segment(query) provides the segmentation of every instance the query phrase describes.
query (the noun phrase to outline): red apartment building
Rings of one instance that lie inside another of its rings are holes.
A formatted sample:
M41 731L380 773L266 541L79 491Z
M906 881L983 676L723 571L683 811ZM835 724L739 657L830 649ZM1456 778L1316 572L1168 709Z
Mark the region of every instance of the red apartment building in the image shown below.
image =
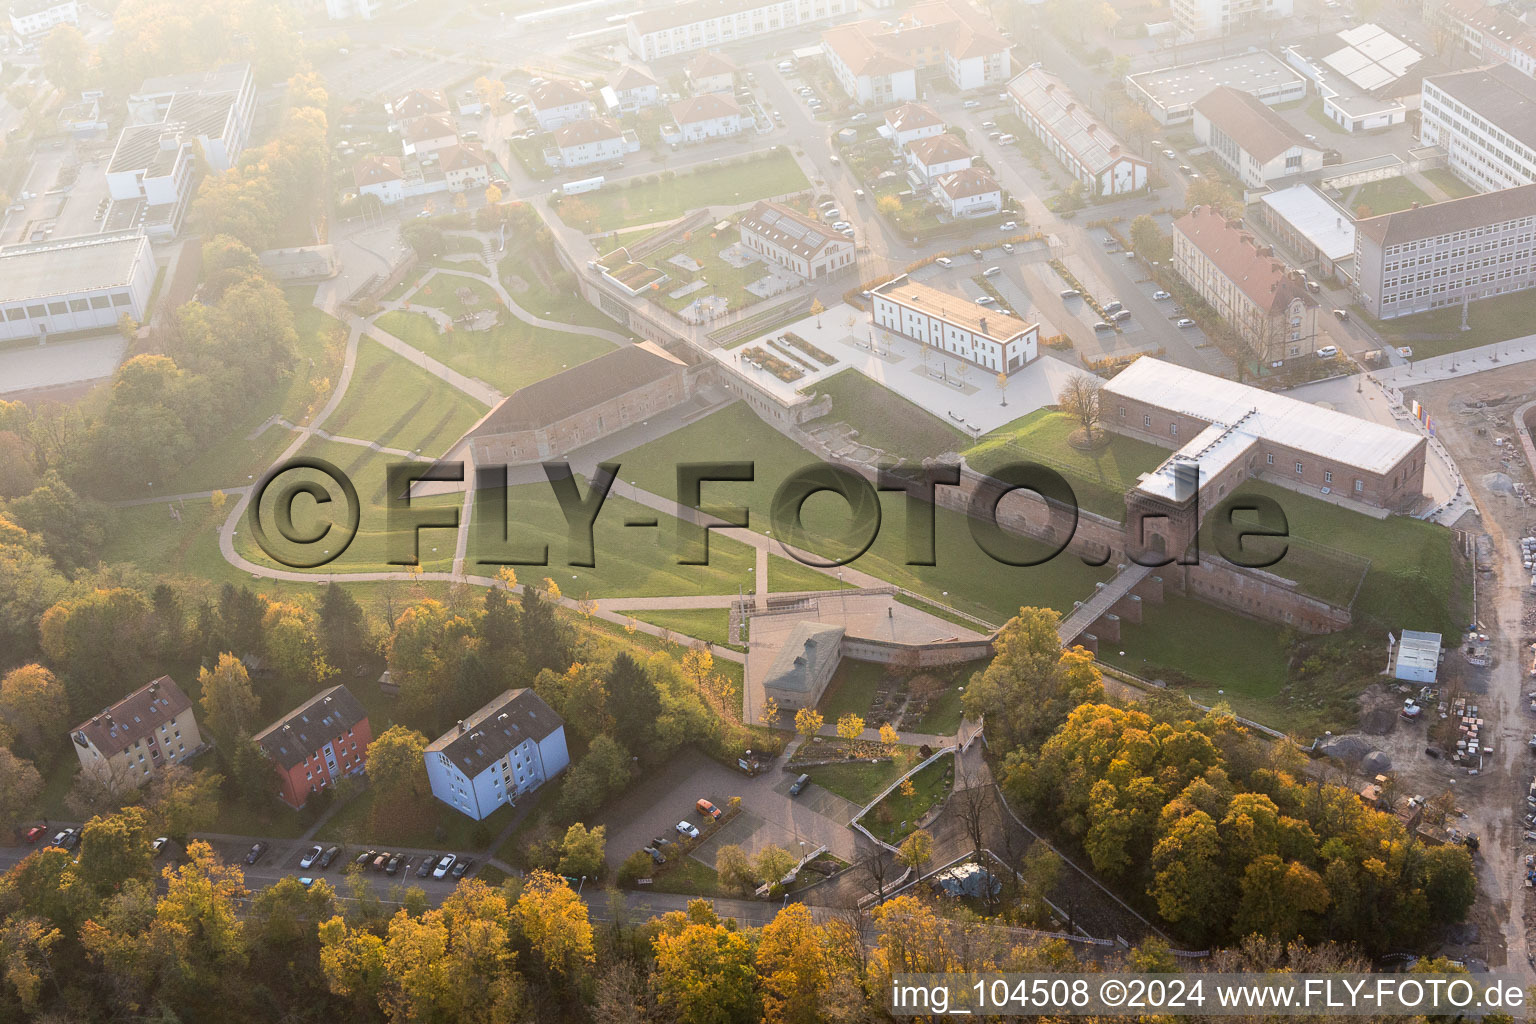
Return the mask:
M321 692L263 730L254 737L274 767L278 780L278 796L295 809L303 807L311 795L324 789L347 775L360 773L364 769L367 747L373 738L365 709L345 686L338 685Z

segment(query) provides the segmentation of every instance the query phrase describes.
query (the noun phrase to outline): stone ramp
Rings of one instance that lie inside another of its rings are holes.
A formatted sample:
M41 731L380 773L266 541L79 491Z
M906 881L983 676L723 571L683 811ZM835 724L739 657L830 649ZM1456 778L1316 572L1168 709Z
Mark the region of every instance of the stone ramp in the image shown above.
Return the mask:
M1152 572L1150 567L1132 563L1128 566L1120 566L1116 575L1110 580L1097 586L1096 592L1088 601L1078 604L1070 614L1061 620L1058 626L1058 636L1063 647L1068 646L1094 622L1105 614Z

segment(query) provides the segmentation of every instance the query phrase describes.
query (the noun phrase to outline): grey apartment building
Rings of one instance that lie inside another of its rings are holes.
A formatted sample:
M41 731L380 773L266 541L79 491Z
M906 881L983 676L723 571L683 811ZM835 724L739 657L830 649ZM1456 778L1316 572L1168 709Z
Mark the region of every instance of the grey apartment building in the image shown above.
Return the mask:
M1356 292L1361 305L1375 318L1387 319L1529 289L1536 283L1532 241L1536 226L1536 184L1523 186L1363 219L1356 223Z
M1536 182L1536 81L1504 63L1425 78L1422 85L1420 138L1426 145L1437 145L1445 151L1449 169L1469 184L1482 191L1505 189Z

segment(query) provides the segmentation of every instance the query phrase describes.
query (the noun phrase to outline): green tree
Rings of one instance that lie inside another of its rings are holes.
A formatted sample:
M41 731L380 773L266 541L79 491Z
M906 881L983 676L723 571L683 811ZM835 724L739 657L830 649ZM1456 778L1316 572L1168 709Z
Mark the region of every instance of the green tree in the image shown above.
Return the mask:
M18 757L8 748L0 746L0 830L10 832L34 805L41 794L43 786L41 775L30 761Z
M582 816L597 810L608 797L624 788L630 780L631 762L628 751L608 736L597 736L585 754L566 773L557 802L557 812L562 816Z
M604 676L609 705L616 709L622 709L622 714L614 715L614 738L630 751L643 752L649 750L655 731L655 724L661 713L660 696L655 682L645 668L626 652L619 651Z
M1164 235L1150 215L1143 214L1136 217L1131 223L1129 239L1135 251L1147 260L1164 263L1172 258L1172 244L1168 236Z
M757 886L758 878L743 848L736 844L725 844L716 851L716 871L721 884L731 893L744 896L752 893Z
M149 883L153 877L153 857L148 830L148 815L142 807L128 807L113 815L93 818L82 827L78 862L75 872L76 881L85 886L99 899L105 898L131 880Z
M343 671L350 670L367 656L374 646L363 610L347 587L324 587L318 611L318 626L322 652L327 662ZM490 593L500 593L493 589Z
M1049 736L1073 708L1102 698L1102 682L1091 655L1077 647L1062 651L1056 629L1060 616L1052 609L1024 607L1000 629L996 642L996 655L985 671L974 677L963 698L966 714L973 719L986 718L989 736L998 739L1005 750L1018 746L1033 748Z
M83 596L63 601L48 609L39 624L42 645L53 664L65 670L71 708L76 718L91 714L120 695L121 680L137 678L145 662L152 633L150 605L138 591L119 587L94 590Z
M921 872L922 865L928 861L932 855L933 843L931 834L924 830L918 829L912 833L900 844L897 861L917 873Z
M83 35L77 27L65 23L51 30L38 48L45 76L63 92L75 99L85 84L91 56L90 48Z
M795 866L796 858L782 847L770 844L759 850L753 858L753 867L755 876L771 886L778 886L781 881Z
M370 743L367 749L365 771L370 782L377 791L376 803L380 806L413 801L425 795L429 787L424 755L428 740L424 734L401 725L393 725Z
M145 788L144 803L153 826L160 833L182 841L192 832L207 830L217 818L220 786L223 780L219 774L189 769L183 765L161 765Z
M248 736L259 721L261 702L252 687L245 665L231 653L220 653L216 666L211 670L206 667L200 669L198 678L201 694L199 701L203 711L205 723L210 732L224 744L231 744L237 739Z
M578 822L569 826L562 840L558 868L560 874L569 877L583 877L596 880L603 873L606 836L606 827L601 825L589 829Z

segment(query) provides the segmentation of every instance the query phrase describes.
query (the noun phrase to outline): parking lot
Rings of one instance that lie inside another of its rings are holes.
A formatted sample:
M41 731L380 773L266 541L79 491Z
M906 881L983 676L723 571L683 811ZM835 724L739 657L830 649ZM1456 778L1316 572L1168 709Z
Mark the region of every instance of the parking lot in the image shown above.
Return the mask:
M346 873L358 855L367 852L364 848L343 846L327 870L317 864L301 869L300 862L315 844L324 850L336 844L327 841L279 840L270 842L270 847L254 865L246 865L246 858L251 848L249 842L217 840L211 844L222 859L241 867L250 888L259 888L289 876L324 878L339 889L345 884ZM443 855L441 851L411 850L395 850L403 858L394 875L368 868L364 873L378 894L385 895L391 886L398 884L420 888L436 898L448 895L459 881L449 875L439 879L433 877L419 878L416 873L423 861L435 862ZM473 876L480 865L476 861L466 873L466 877Z
M798 857L822 845L849 862L854 859L855 835L846 825L858 808L850 802L812 784L797 798L787 793L796 776L781 769L782 758L754 778L691 749L632 788L623 806L605 815L601 822L607 827L607 861L615 869L628 856L662 838L669 841L660 847L665 854L678 837L675 827L683 819L701 827L706 819L695 810L696 801L704 797L723 810L736 795L742 798L742 812L692 852L695 858L713 867L720 846L738 844L750 855L768 845L779 845Z

